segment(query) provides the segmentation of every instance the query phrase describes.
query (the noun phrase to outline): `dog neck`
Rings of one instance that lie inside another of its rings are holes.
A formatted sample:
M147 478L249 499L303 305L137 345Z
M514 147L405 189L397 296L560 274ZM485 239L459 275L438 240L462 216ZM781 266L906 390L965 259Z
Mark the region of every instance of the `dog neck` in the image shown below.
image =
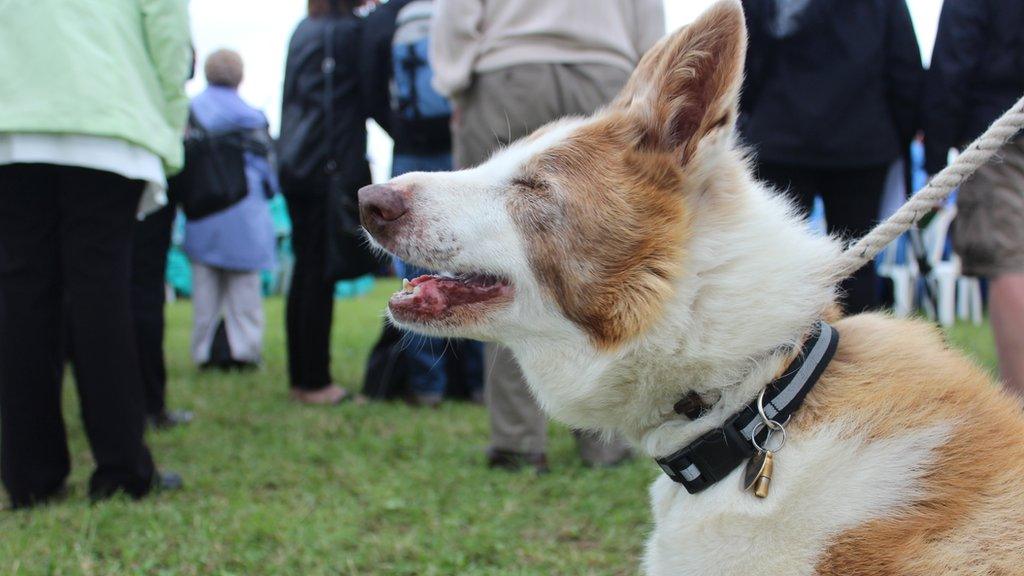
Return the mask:
M840 249L834 240L814 234L787 201L752 180L737 152L709 164L702 179L699 173L693 182L701 197L694 201L687 253L674 298L663 308L661 320L643 337L617 351L603 352L565 335L546 341L510 343L541 403L556 418L574 427L623 434L651 457L663 457L715 427L747 403L782 370L809 329L834 303L834 290L828 275ZM690 391L718 398L708 413L694 422L674 412L673 405Z

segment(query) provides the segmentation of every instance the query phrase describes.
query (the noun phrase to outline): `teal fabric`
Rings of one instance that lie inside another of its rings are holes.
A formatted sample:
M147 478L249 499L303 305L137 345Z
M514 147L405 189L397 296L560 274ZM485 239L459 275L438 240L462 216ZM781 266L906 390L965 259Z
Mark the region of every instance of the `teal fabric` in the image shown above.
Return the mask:
M177 295L183 297L191 297L192 291L192 281L190 263L187 257L180 246L172 246L169 252L166 273L166 281L174 290Z
M280 238L286 237L290 237L292 230L292 224L288 214L287 205L283 195L278 194L271 200L270 205L271 216L273 221L276 235Z
M271 201L271 212L278 238L277 247L277 266L272 270L264 271L262 275L263 290L265 295L281 294L285 291L294 260L291 245L291 223L288 216L286 202L280 194ZM185 219L179 211L172 233L172 246L169 253L166 274L166 280L178 296L189 298L192 293L192 283L190 262L181 248L184 239ZM375 279L371 274L362 277L337 283L335 289L335 297L339 299L360 297L373 289Z
M183 163L182 138L189 104L183 87L192 65L187 0L2 0L0 6L0 133L44 133L75 134L119 138L150 150L162 159L168 176L179 171Z
M355 298L363 295L372 290L374 283L374 277L371 275L366 275L355 279L338 282L335 288L335 299Z

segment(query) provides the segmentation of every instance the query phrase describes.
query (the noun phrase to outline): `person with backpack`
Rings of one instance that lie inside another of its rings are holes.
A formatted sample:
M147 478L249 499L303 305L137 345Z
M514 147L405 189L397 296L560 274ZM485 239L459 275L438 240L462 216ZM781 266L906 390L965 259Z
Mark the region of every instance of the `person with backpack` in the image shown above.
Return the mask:
M178 475L158 472L144 438L144 398L130 303L133 230L139 216L166 204L166 176L179 172L183 163L182 139L189 105L183 88L192 62L187 4L181 0L125 0L100 4L73 0L9 0L2 3L3 31L0 35L0 477L14 508L35 506L63 495L71 464L62 409L62 385L65 350L69 348L82 419L96 467L88 482L88 495L94 502L122 492L139 499L158 489L181 488Z
M950 148L961 148L970 143L1024 94L1024 4L1018 0L946 0L942 8L935 47L928 76L925 109L926 170L933 175L945 166ZM987 278L989 282L990 314L1002 379L1009 390L1024 398L1024 133L1007 143L994 160L982 167L960 187L957 199L958 216L953 223L953 247L962 260L964 274Z
M308 15L296 28L289 43L282 102L281 128L277 146L280 182L293 226L292 245L295 261L286 307L287 354L291 397L302 404L336 405L349 397L348 392L333 382L330 372L330 341L336 280L371 272L378 265L367 257L365 241L359 233L355 199L358 189L370 183L369 165L366 158L366 115L360 99L357 50L362 26L354 11L363 3L358 0L308 0Z
M222 49L210 54L204 66L208 87L191 101L192 123L200 128L208 139L225 138L237 139L242 149L242 163L219 166L220 170L235 170L245 192L242 198L224 209L197 219L189 218L186 223L183 248L192 265L193 334L191 351L194 362L201 367L248 368L257 366L261 359L265 321L263 308L261 271L274 268L276 239L268 202L279 192L276 175L272 169L267 121L263 113L247 104L237 92L244 73L242 57L235 51Z
M470 168L487 159L493 151L562 116L590 114L616 97L644 53L665 33L664 4L661 0L450 0L436 0L430 51L436 89L454 102L452 129L455 164L459 168ZM509 349L488 344L485 355L485 395L491 421L491 444L487 456L489 467L512 469L528 466L540 471L546 471L547 419L528 389L522 372ZM620 438L607 443L589 434L577 435L581 457L586 465L612 466L629 457L631 451Z
M361 49L360 68L364 106L377 123L389 133L394 142L392 166L392 178L408 172L448 171L452 169L450 121L451 109L449 102L434 89L431 83L433 74L428 54L431 22L434 10L433 0L391 0L375 9L366 19ZM375 348L367 372L368 392L375 396L392 396L404 391L409 403L419 406L437 407L449 390L449 374L461 374L463 391L476 401L482 401L482 343L470 341L450 341L409 333L398 337L390 332L398 330L386 324L381 340ZM399 277L412 278L431 272L394 259L395 270ZM404 364L400 366L381 365L381 361ZM408 390L394 390L406 385ZM380 381L387 376L388 382Z

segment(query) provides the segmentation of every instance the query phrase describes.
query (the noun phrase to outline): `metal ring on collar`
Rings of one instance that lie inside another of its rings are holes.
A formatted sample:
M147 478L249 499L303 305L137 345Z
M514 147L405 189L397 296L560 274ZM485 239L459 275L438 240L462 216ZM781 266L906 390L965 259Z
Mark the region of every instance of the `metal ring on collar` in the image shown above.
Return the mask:
M766 389L762 389L757 398L757 409L763 425L774 431L781 430L783 426L767 416L764 410L764 402L763 402Z
M771 424L760 423L755 427L750 440L754 448L759 452L771 451L772 452L777 452L781 450L785 444L787 439L787 434L783 425L773 420L767 420ZM781 432L781 440L776 448L771 449L767 448L775 432ZM763 446L759 444L756 438L757 434L765 427L769 429ZM777 426L777 428L772 428L772 425Z

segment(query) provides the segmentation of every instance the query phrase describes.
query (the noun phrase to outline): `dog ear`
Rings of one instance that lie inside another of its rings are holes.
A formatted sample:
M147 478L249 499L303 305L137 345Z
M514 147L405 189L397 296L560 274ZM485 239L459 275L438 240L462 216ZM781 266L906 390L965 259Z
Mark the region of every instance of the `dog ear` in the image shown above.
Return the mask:
M738 0L722 0L711 7L694 22L663 39L644 56L623 91L613 103L612 108L625 109L638 120L643 132L638 144L643 148L676 153L682 164L687 163L706 134L717 128L732 129L735 123L746 48L746 28L742 6Z

